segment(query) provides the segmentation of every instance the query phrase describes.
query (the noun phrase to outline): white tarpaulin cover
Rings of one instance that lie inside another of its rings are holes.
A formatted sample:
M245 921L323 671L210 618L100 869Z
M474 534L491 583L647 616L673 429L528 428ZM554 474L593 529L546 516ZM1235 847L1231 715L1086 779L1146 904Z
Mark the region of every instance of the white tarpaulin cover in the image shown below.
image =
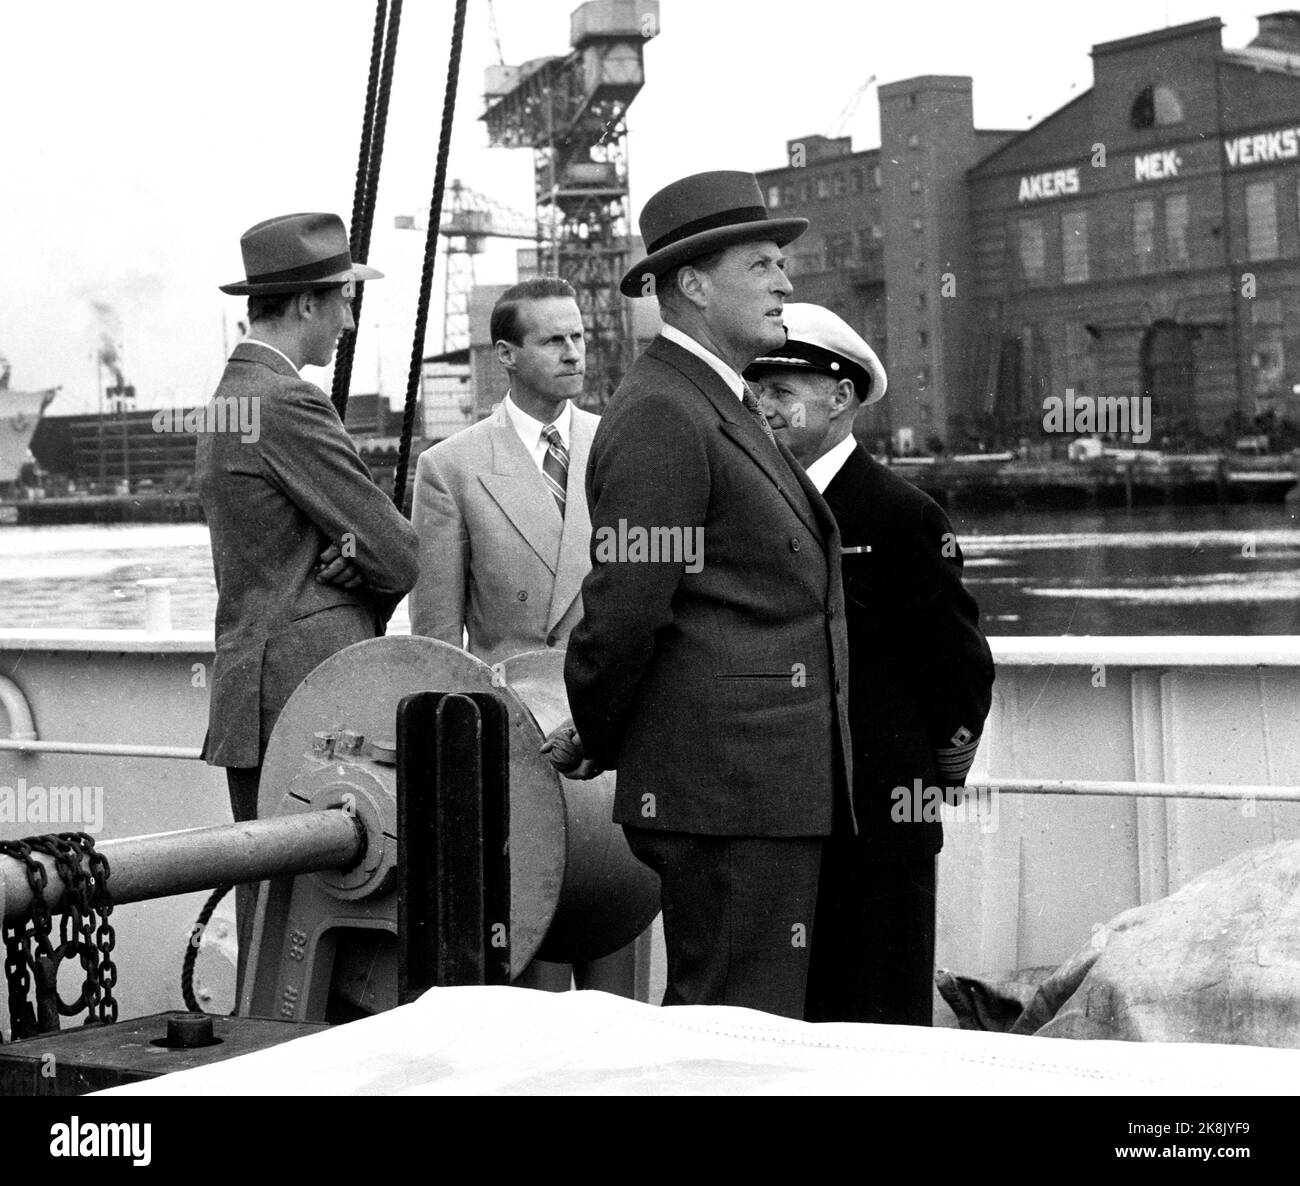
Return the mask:
M661 1094L1149 1094L1153 1095L1294 1093L1300 1081L1300 1051L1183 1043L1083 1042L956 1030L858 1024L809 1024L735 1007L654 1007L599 992L550 993L510 987L434 988L413 1004L285 1043L281 1046L102 1093L132 1095Z

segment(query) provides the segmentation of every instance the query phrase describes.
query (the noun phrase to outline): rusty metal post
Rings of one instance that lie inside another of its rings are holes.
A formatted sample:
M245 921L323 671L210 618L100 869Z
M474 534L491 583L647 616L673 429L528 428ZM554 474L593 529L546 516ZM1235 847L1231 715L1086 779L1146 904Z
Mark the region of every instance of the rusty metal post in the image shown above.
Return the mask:
M358 819L338 809L332 809L149 836L105 841L95 847L110 863L109 891L115 905L186 893L222 885L346 867L358 860L365 845L364 832ZM3 919L24 917L34 902L23 865L0 855L0 901ZM58 910L65 888L52 858L38 855L49 876L44 899L51 910Z
M398 707L398 1002L406 1004L434 985L506 984L510 977L510 913L508 763L508 720L506 706L493 694L424 692L406 696Z

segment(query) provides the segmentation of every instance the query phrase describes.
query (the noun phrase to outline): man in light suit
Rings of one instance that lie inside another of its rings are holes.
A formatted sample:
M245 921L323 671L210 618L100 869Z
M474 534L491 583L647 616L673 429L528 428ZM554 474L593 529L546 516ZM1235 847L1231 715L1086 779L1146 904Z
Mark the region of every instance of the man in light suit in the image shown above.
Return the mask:
M418 460L412 515L420 546L420 575L410 600L412 632L444 640L492 664L526 651L563 646L582 613L580 587L589 566L590 519L582 486L588 453L599 418L572 405L584 381L585 335L573 288L560 278L543 277L508 288L495 305L489 327L497 357L511 379L509 393L489 417L426 450Z
M225 767L234 819L255 819L262 759L280 711L301 680L322 661L351 644L377 636L417 576L416 538L411 526L374 482L328 396L298 373L302 365L328 366L340 334L354 327L350 302L355 282L383 275L351 261L346 232L337 214L308 213L272 218L249 229L240 240L247 279L222 286L223 293L249 296L250 333L234 350L211 402L196 450L196 480L209 528L218 596L208 730L202 753L207 763ZM242 984L257 888L250 885L237 887L238 985Z
M435 445L418 459L412 520L420 542L420 577L411 596L412 633L442 639L493 665L525 651L564 646L582 613L581 583L589 568L590 523L583 480L598 417L571 404L584 381L585 335L574 289L561 278L542 277L517 284L501 295L491 314L490 331L497 357L510 379L509 393L488 418ZM630 948L572 969L579 986L630 992L634 950ZM516 982L529 987L563 990L570 986L569 966L536 960Z
M587 482L593 529L593 568L583 584L584 617L570 636L565 673L574 728L551 752L557 767L618 769L614 819L623 825L634 854L660 875L668 972L664 1004L733 1004L802 1017L821 849L838 813L850 820L846 658L838 532L829 509L787 450L776 443L740 373L755 357L785 342L781 309L791 290L780 249L807 229L807 219L770 219L752 173L698 173L652 195L639 220L649 255L622 279L625 296L657 295L666 329L635 362L611 399L592 443Z
M962 583L962 555L948 518L933 499L873 459L851 433L857 409L885 396L887 375L871 346L836 314L817 305L789 304L784 313L788 336L785 345L756 360L745 375L758 386L771 426L823 493L839 524L851 667L849 700L854 756L854 802L861 833L839 832L824 849L805 1020L931 1025L935 936L936 858L943 839L936 804L918 817L914 807L926 788L942 787L950 803L960 794L989 710L994 669L976 603Z

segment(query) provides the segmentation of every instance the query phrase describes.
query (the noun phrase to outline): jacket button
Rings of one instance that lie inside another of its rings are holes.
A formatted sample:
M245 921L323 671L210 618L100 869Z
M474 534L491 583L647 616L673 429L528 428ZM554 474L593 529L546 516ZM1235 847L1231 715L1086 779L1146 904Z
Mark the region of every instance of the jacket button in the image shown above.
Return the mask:
M521 602L526 601L528 597L527 590L520 590L517 594L517 599Z
M546 644L549 647L555 647L557 644L557 640L556 636L552 634L547 637Z
M826 610L826 616L827 620L833 620L835 616L835 611L834 607L828 607Z
M798 538L791 538L789 542L790 550L797 553L800 549L800 542Z

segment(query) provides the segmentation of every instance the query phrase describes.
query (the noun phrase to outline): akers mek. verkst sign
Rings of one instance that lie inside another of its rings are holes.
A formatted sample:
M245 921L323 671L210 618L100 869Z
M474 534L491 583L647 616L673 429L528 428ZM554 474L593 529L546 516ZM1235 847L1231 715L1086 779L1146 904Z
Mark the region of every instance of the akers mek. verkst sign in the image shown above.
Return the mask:
M1226 139L1221 142L1226 166L1231 169L1300 159L1300 127L1290 127ZM1080 166L1020 176L1018 184L1018 202L1024 203L1079 194L1082 190ZM1185 163L1182 154L1172 148L1133 155L1131 159L1132 180L1136 182L1155 181L1179 178Z

